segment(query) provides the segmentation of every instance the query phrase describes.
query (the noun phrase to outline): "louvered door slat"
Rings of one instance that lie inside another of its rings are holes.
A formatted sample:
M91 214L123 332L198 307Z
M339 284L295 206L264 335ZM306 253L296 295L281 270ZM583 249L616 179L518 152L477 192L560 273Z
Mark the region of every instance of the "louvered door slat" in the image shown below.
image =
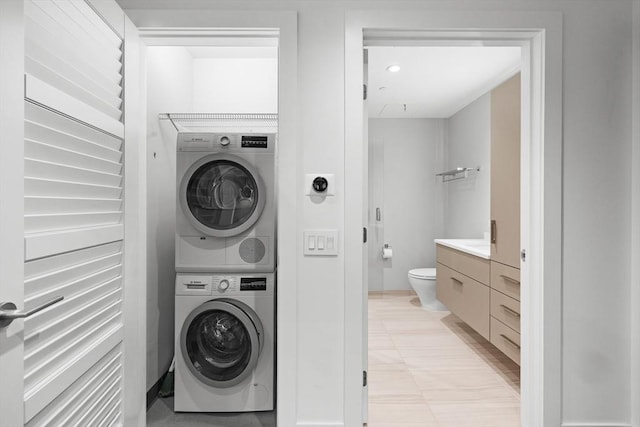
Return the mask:
M60 198L75 197L97 197L109 199L115 199L121 196L122 188L115 186L106 186L64 181L59 181L51 179L45 179L25 177L25 193L30 195L26 197L56 197Z
M50 335L48 340L43 337L38 346L25 353L25 368L30 372L35 371L38 366L45 366L47 370L51 368L52 355L59 351L66 351L83 339L86 335L86 329L88 325L107 325L114 319L119 318L121 300L119 299L114 302L99 310L91 313L91 315L81 319L76 323L55 334Z
M102 47L107 52L113 52L112 60L121 61L121 56L120 49L121 41L105 23L101 20L97 21L90 21L85 14L79 8L89 9L88 12L95 14L85 2L71 2L64 0L53 0L53 2L62 12L68 16L71 22L70 28L77 30L76 32L81 37L86 36Z
M86 183L95 185L110 186L120 186L122 181L122 176L120 175L105 173L88 169L63 165L25 158L25 176L28 178L35 178L48 179L58 181L68 181L78 183Z
M113 162L120 162L122 158L122 152L118 149L113 149L92 141L75 136L41 124L29 121L25 121L25 138L36 142L49 144L64 149L94 157L101 158Z
M90 143L101 145L115 151L122 152L122 139L118 138L96 129L87 126L77 121L68 118L48 109L26 102L25 105L25 118L30 122L53 129L53 130Z
M106 283L119 276L121 272L121 264L116 265L104 268L78 278L74 277L65 281L60 281L60 278L55 278L53 283L48 283L43 280L34 283L46 283L46 286L38 287L28 286L35 291L30 293L26 300L25 306L37 306L43 303L43 300L50 300L54 297L56 293L66 295L67 301L65 304L69 304L73 295L88 291L87 288L99 283ZM31 324L32 329L32 333L36 334L42 331L35 322ZM44 327L49 328L53 326L54 322L44 323ZM25 340L31 336L26 335ZM69 312L64 316L69 316Z
M73 417L77 417L77 412L82 412L83 404L87 396L91 394L94 390L101 389L105 383L109 383L120 378L121 364L121 350L117 347L112 350L98 363L91 368L75 383L58 397L54 403L34 417L27 425L28 427L45 426L65 426L70 425L68 421Z
M122 199L116 199L80 198L42 197L34 196L36 197L25 197L25 214L48 213L63 213L80 212L84 213L93 212L98 212L121 211L122 207Z
M85 248L77 251L65 253L52 257L43 258L25 263L24 270L26 285L45 276L59 274L66 270L74 270L96 261L109 257L122 255L123 242L115 242L107 245L94 246ZM83 276L83 274L77 277Z
M67 116L73 117L81 122L88 124L118 137L122 138L124 134L124 128L122 122L108 115L83 101L72 96L61 89L50 83L40 79L30 74L25 74L25 92L26 98L38 104L46 106Z
M56 164L88 169L100 172L117 175L121 173L122 163L115 162L84 154L78 152L39 142L34 141L29 139L25 139L25 157L36 160L45 160Z
M25 0L25 12L28 24L30 23L41 28L51 36L55 36L58 41L56 50L75 49L86 55L84 63L94 64L96 71L106 75L120 74L121 65L120 60L121 51L118 55L119 46L113 46L111 50L102 48L100 44L83 36L77 28L51 0ZM35 31L33 27L29 25L26 30Z
M65 417L60 420L60 425L82 425L77 422L77 419L84 415L88 414L87 408L91 407L102 394L109 391L109 389L115 385L117 385L121 378L114 370L108 376L101 381L93 388L89 390L82 396L78 400L78 404L74 411L72 411Z
M121 112L120 108L121 100L115 97L106 97L100 92L96 93L80 86L82 80L69 80L77 74L74 72L66 72L65 75L59 73L58 70L48 67L28 56L25 59L25 67L31 75L54 86L65 93L81 101L112 118L119 121L121 117Z
M27 310L61 295L62 301L26 319L24 323L24 418L29 426L92 426L122 424L123 255L124 219L124 142L122 73L123 69L123 41L84 0L25 0L25 96L24 151L25 189L24 203L25 259L24 301Z
M67 365L70 369L63 371L63 374L50 378L41 384L39 388L35 390L27 390L25 393L25 419L30 420L34 416L44 409L55 408L56 398L63 393L77 381L83 377L93 367L102 359L102 355L106 354L111 350L121 345L122 339L122 329L118 328L103 336L92 346L86 349L74 358L69 360Z
M83 417L78 420L78 425L97 425L105 419L106 415L116 408L120 406L120 392L118 387L114 384L108 389L103 392L92 406L88 408Z

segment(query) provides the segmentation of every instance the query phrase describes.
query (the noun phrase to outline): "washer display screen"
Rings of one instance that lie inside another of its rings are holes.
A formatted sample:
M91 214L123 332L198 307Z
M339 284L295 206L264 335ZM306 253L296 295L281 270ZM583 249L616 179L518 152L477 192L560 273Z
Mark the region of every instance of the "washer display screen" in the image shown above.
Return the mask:
M186 198L189 209L196 220L209 228L219 230L230 230L238 227L247 221L255 211L260 197L258 184L249 171L241 165L229 160L214 160L201 166L194 172L189 181L186 190Z

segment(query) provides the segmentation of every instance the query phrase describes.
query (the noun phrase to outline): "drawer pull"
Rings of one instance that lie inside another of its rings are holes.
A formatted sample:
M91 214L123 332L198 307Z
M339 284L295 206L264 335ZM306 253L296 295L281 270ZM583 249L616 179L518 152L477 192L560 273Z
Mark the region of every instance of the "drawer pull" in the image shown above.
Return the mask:
M460 285L463 285L463 282L460 280L454 277L450 277L451 280Z
M520 281L517 280L505 275L501 274L500 277L504 279L506 281L508 281L515 284L520 285Z
M504 309L505 311L514 316L519 317L520 317L520 313L519 313L503 304L500 304L500 307Z
M500 334L500 338L501 337L515 348L519 350L520 350L521 346L509 338L505 335L504 334Z

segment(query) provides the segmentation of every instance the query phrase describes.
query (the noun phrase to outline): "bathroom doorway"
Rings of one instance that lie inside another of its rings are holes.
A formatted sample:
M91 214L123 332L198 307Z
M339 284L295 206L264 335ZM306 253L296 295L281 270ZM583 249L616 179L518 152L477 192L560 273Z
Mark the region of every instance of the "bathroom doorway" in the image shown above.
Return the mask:
M542 169L543 160L559 156L561 131L554 123L561 115L560 103L555 94L561 93L560 50L544 36L544 31L481 31L447 30L441 23L466 22L453 27L465 29L470 23L453 12L430 17L400 14L389 18L365 14L354 14L347 26L347 85L348 89L347 98L347 140L360 140L369 130L364 118L356 113L361 111L362 94L356 91L358 81L362 82L363 62L362 48L374 46L519 46L523 49L522 84L526 90L522 90L522 189L521 200L522 224L521 247L527 251L527 262L522 264L523 313L522 372L522 410L519 418L527 425L541 425L558 421L557 400L560 390L556 382L542 381L556 368L560 349L557 327L559 320L559 296L550 283L557 283L560 277L555 257L559 254L560 240L549 235L548 230L556 226L560 217L559 189L560 169L553 161ZM366 317L368 302L364 288L346 291L347 321L353 320L354 327L347 330L347 343L357 341L349 348L355 352L346 362L347 367L366 366L367 337L363 332L368 325ZM366 178L368 147L363 139L363 146L354 145L346 151L346 159L350 174L346 189L367 188L367 183L358 180L358 171L362 170ZM347 261L353 262L347 272L348 281L367 283L368 263L366 251L361 251L362 263L357 263L354 237L353 241L354 249ZM356 211L347 217L347 225L367 224L367 191L360 200L352 200L347 204ZM477 17L474 27L503 28L504 22L491 17ZM347 389L347 400L360 407L366 405L367 393L356 393L355 383L352 390ZM560 31L555 21L542 19L539 27L552 29L545 34L556 41ZM400 28L431 28L431 30L394 30ZM357 415L354 410L348 417L355 421ZM362 327L358 332L355 327L360 319ZM544 212L539 209L543 202L546 206ZM356 208L361 202L362 210ZM522 27L514 23L513 28Z
M490 288L488 277L478 287L478 302L471 310L484 310L477 324L463 321L469 310L451 302L451 311L435 298L435 269L438 264L439 281L444 280L441 265L436 263L436 239L473 244L473 251L489 259L492 187L492 167L501 153L492 154L492 123L509 121L496 110L493 90L520 74L522 53L520 46L369 46L364 54L367 79L369 212L368 329L368 421L373 425L403 418L407 422L447 426L472 425L480 422L493 425L516 426L520 424L520 369L510 356L518 361L515 342L503 352L489 341L489 304L492 291L518 308L520 302ZM519 166L519 105L518 112L510 115L518 128L510 144L518 146L512 160ZM511 333L519 337L519 313L508 312ZM454 289L464 299L468 285ZM518 191L509 203L519 207ZM488 273L489 260L482 259ZM518 96L520 87L512 85ZM514 238L519 241L519 229Z

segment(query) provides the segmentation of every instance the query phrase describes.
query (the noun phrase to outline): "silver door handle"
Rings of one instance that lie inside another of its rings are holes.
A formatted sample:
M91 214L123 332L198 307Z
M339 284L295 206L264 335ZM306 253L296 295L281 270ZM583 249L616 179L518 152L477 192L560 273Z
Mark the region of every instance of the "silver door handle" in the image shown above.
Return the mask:
M0 303L0 328L6 327L11 324L13 320L21 318L25 318L30 316L51 306L63 300L64 298L63 296L59 296L43 304L28 311L22 311L15 309L17 308L15 304L10 302L6 302Z

